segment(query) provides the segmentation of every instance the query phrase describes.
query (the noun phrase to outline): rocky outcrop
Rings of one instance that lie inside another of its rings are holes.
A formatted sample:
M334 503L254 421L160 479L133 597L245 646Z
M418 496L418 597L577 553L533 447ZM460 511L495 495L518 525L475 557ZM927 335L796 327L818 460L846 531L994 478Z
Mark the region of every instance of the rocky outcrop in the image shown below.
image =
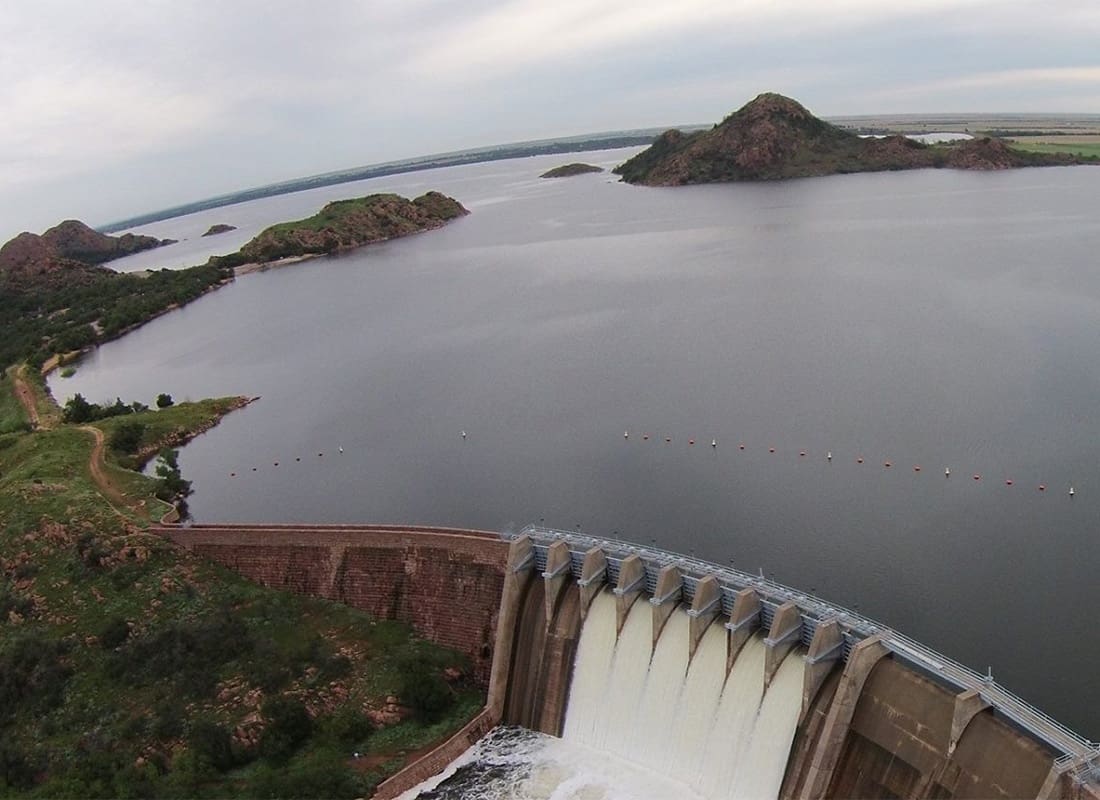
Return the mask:
M89 264L98 264L174 242L174 240L160 240L153 237L128 233L118 237L111 236L97 232L78 220L66 220L45 232L41 237L54 251L59 257Z
M439 227L451 220L465 215L469 212L457 201L438 192L430 192L411 201L395 194L380 194L329 203L318 214L306 219L275 225L262 232L233 255L220 259L221 263L236 266L241 264L269 262L284 258L334 253Z
M211 226L202 236L206 237L228 232L237 229L236 226L218 223Z
M99 233L78 220L67 220L39 235L23 232L0 248L0 278L5 286L16 289L34 285L59 285L64 282L89 282L102 272L98 265L111 260L173 242L175 240L159 240L153 237L130 234L114 237Z
M572 163L556 167L540 175L541 178L553 178L570 177L583 174L604 172L602 168L597 166L583 163Z
M717 182L768 180L857 172L942 167L965 169L1002 169L1011 167L1082 163L1079 159L1061 154L1038 154L1015 151L998 139L970 140L955 144L928 145L900 136L863 138L819 119L794 100L777 94L762 94L710 130L687 134L670 130L657 139L652 146L615 169L625 182L662 186Z

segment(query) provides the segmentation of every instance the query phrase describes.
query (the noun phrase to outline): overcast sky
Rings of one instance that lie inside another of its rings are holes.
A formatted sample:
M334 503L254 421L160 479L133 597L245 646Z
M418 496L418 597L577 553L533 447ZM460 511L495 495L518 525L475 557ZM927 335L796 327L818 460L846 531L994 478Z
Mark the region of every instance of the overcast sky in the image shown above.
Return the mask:
M352 0L186 2L182 0L4 2L0 17L0 243L21 230L38 231L72 216L96 224L260 184L381 161L503 142L618 129L716 121L763 90L790 94L819 115L954 111L1100 112L1100 2L1096 0L657 0Z

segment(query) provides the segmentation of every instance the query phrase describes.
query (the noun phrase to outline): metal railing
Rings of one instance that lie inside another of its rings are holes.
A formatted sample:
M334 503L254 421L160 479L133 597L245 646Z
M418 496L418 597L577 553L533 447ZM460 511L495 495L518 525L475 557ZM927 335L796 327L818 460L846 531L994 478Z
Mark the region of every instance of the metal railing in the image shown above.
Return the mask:
M597 547L617 561L636 554L650 567L675 566L693 582L707 575L716 576L722 591L724 609L732 606L732 594L747 588L757 590L766 606L793 602L800 608L804 625L815 629L820 622L836 620L844 633L844 659L848 657L852 645L871 636L880 636L882 642L893 654L963 690L976 690L998 712L1061 754L1054 763L1057 769L1100 778L1100 745L1079 735L995 682L990 675L983 675L882 624L844 607L839 606L758 575L655 547L531 525L519 532L501 534L504 539L513 540L527 534L539 551L558 541L565 541L573 556Z

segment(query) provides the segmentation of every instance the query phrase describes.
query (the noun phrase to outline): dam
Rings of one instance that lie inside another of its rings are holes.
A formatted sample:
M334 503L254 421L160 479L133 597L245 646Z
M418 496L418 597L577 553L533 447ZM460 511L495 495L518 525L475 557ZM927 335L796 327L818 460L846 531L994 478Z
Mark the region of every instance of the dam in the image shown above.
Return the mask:
M394 526L198 526L163 526L157 532L260 583L340 601L412 624L421 634L466 652L489 697L481 715L441 747L380 787L378 797L392 797L437 772L498 723L521 726L677 780L697 797L864 798L1100 798L1100 750L993 681L859 614L758 576L652 547L532 526L512 534Z

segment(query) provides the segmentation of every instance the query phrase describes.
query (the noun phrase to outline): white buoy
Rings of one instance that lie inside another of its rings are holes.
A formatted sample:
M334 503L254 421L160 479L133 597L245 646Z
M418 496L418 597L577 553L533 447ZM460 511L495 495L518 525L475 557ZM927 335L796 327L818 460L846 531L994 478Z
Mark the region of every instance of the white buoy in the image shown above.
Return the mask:
M832 460L832 455L830 450L828 453L827 451L827 460L830 461Z
M624 431L624 439L628 439L629 437L629 433L628 431Z
M945 473L945 477L949 477L950 475L950 470L949 468L945 468L944 475Z
M717 447L717 443L716 439L712 439L711 445L713 449Z
M338 447L338 453L343 453L344 451L343 447L342 446Z
M461 430L461 437L464 439L468 438L467 437L467 433L463 430L462 432Z
M1075 495L1075 491L1073 486L1072 485L1069 489L1069 494L1071 497Z

